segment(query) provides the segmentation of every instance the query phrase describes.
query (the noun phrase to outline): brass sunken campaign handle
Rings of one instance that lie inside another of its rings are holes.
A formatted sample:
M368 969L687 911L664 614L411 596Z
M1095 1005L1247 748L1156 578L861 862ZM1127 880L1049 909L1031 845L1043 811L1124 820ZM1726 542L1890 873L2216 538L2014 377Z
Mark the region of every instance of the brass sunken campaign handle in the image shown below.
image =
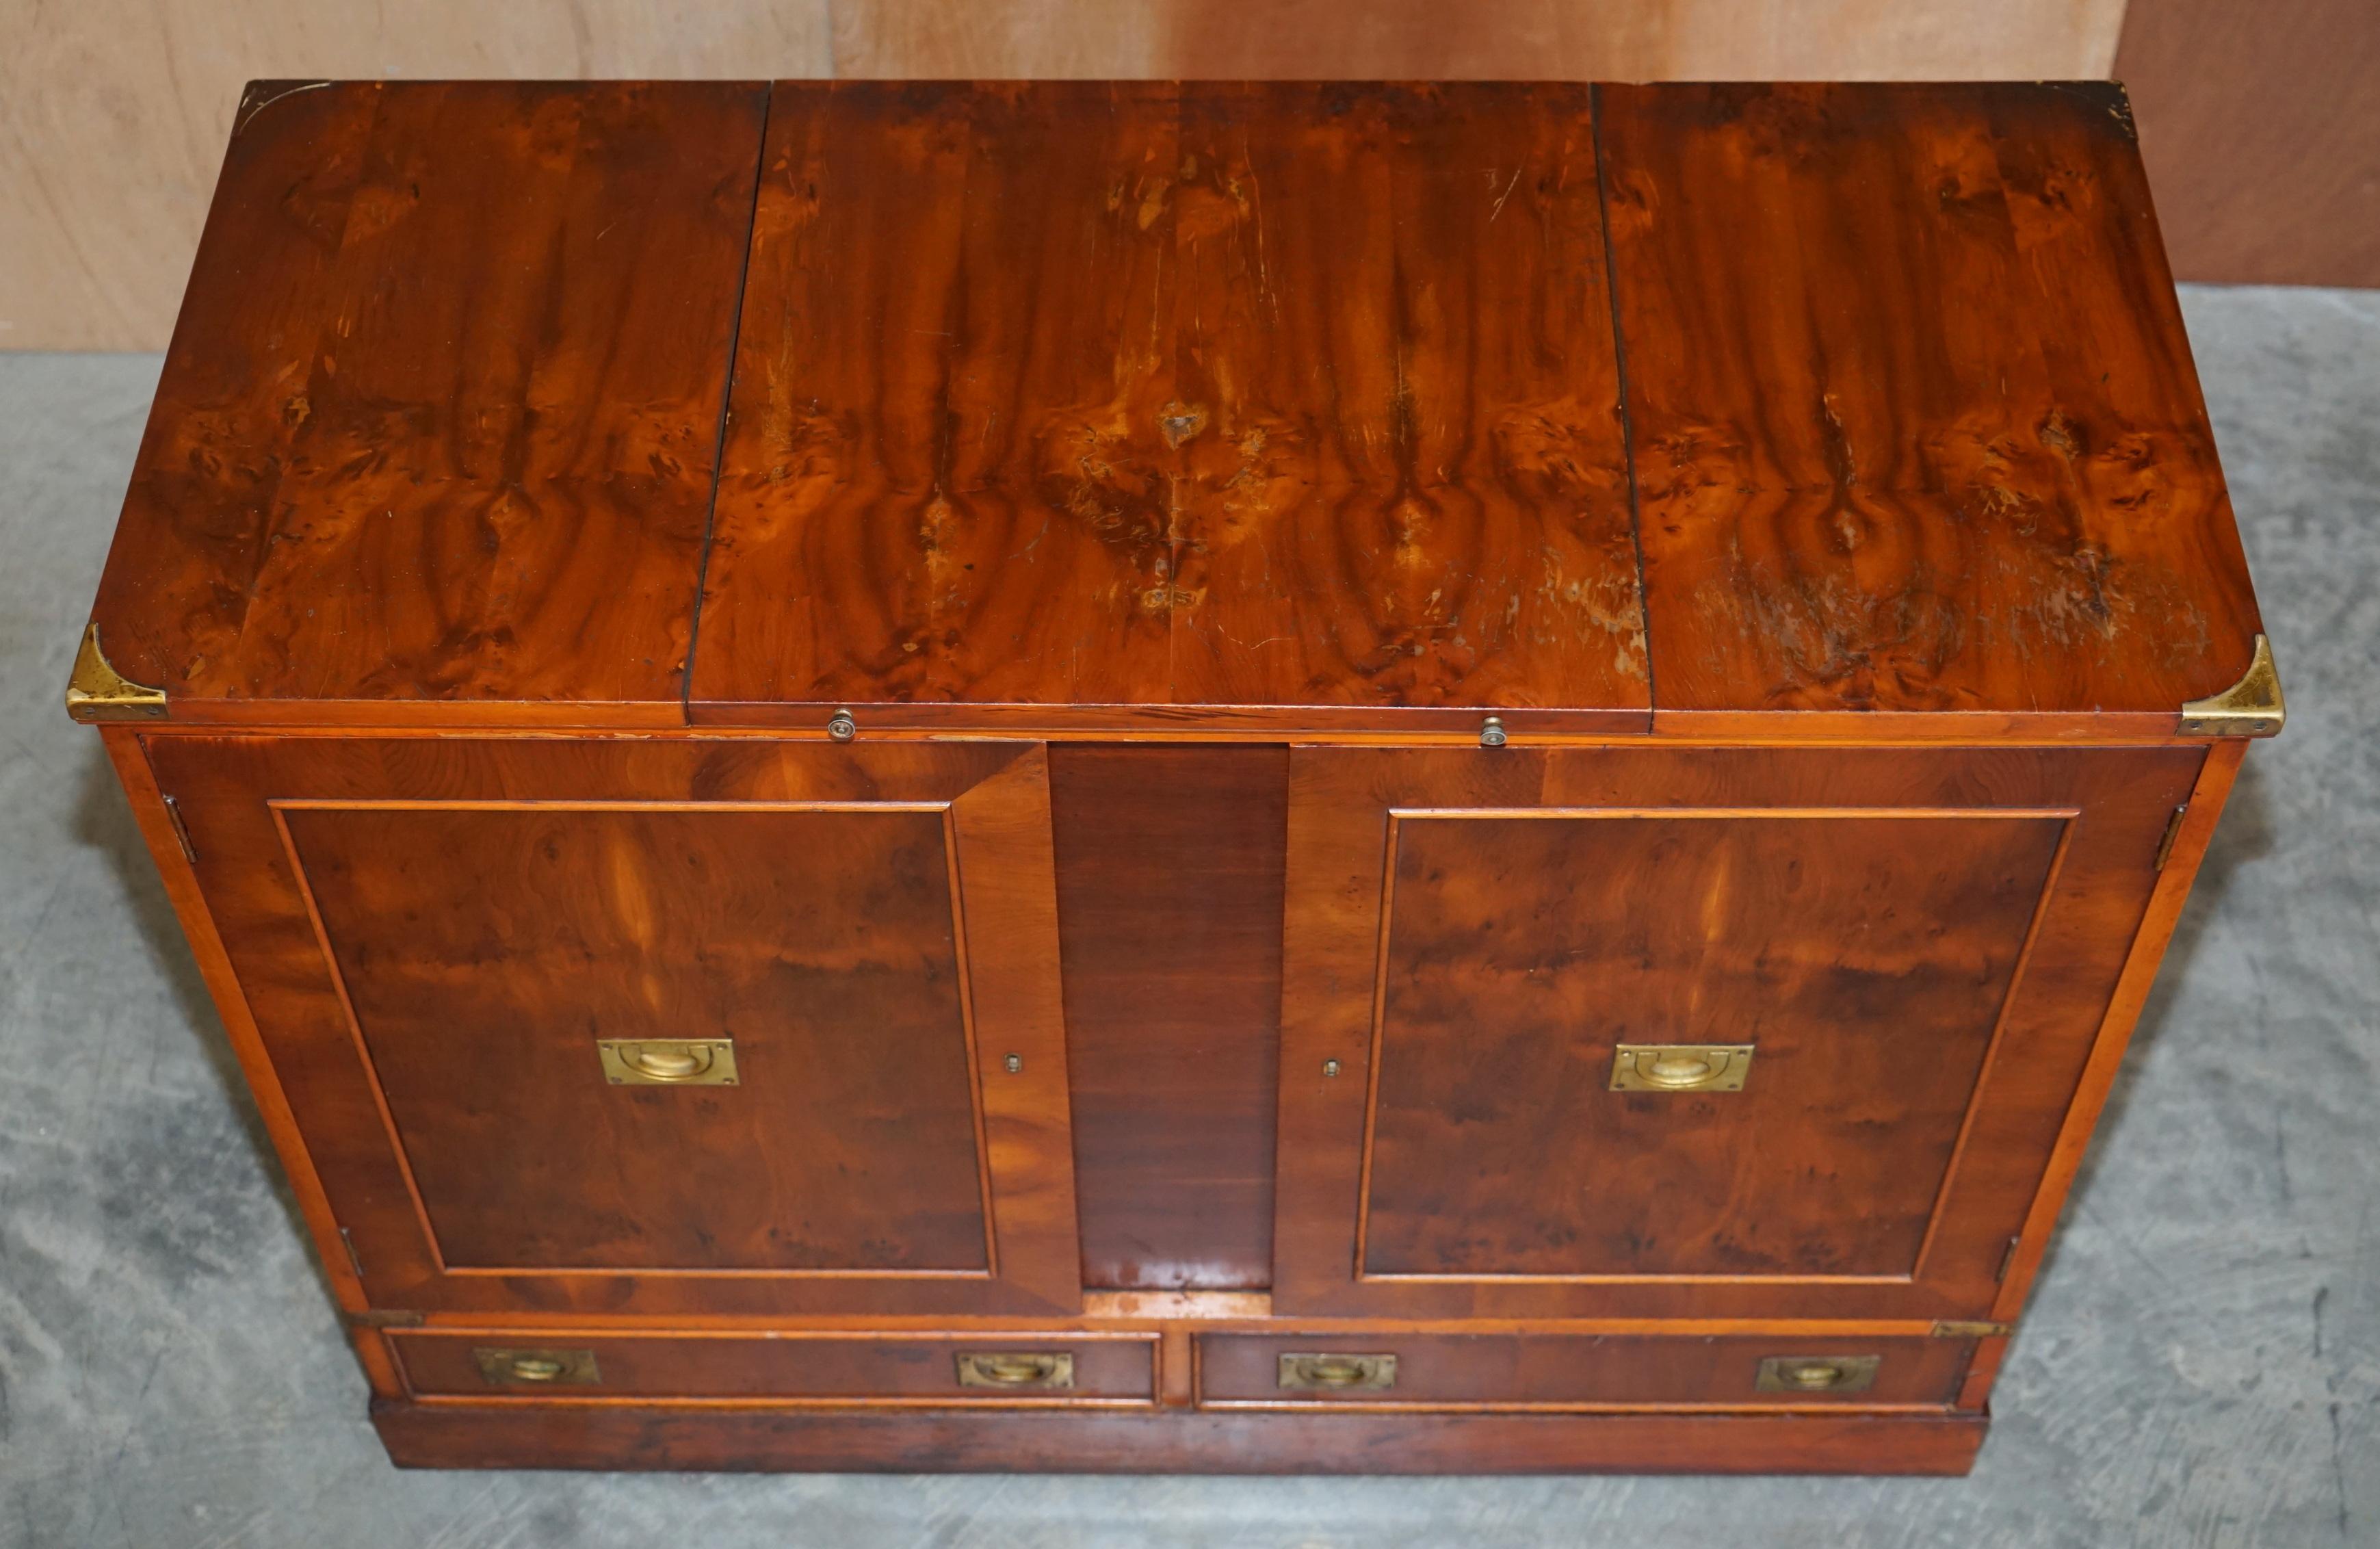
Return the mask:
M1074 1380L1074 1358L1069 1352L962 1352L956 1356L957 1378L961 1385L1008 1388L1072 1388Z
M1742 1091L1754 1055L1754 1045L1661 1044L1621 1043L1616 1047L1610 1090L1634 1092L1707 1092Z
M599 1055L606 1079L613 1085L735 1085L738 1080L733 1040L726 1038L710 1039L609 1039L597 1041Z
M474 1348L471 1355L484 1381L492 1385L529 1384L539 1385L584 1384L600 1383L592 1349L536 1349Z
M1868 1356L1811 1356L1766 1358L1759 1364L1755 1386L1761 1392L1814 1394L1822 1393L1847 1394L1865 1391L1873 1385L1882 1358Z
M1278 1358L1277 1386L1288 1391L1341 1391L1391 1388L1395 1384L1397 1358L1391 1354L1286 1353Z

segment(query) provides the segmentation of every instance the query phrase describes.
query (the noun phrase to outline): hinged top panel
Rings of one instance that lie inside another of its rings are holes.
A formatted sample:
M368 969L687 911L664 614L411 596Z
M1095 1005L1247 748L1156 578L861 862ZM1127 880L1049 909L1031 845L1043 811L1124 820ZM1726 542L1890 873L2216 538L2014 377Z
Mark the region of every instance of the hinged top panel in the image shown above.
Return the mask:
M1600 87L1597 102L1658 711L1668 728L1859 734L1903 713L1954 724L1969 713L2094 731L2174 731L2184 701L2221 691L2249 669L2261 626L2120 87L2092 84Z
M94 616L79 714L264 723L771 726L882 729L1478 736L1568 734L1950 739L2263 735L2281 724L2261 628L2119 89L2098 85L1729 86L790 82L776 84L265 84L244 103Z
M162 690L172 720L677 721L766 98L764 84L275 83L253 85L243 101L94 613L101 649L124 679Z
M876 705L863 725L979 723L988 707L1075 707L1077 724L1179 721L1378 727L1477 724L1483 708L1557 712L1570 727L1642 731L1649 704L1586 86L780 83L774 94L691 702L696 720L822 723L837 705Z

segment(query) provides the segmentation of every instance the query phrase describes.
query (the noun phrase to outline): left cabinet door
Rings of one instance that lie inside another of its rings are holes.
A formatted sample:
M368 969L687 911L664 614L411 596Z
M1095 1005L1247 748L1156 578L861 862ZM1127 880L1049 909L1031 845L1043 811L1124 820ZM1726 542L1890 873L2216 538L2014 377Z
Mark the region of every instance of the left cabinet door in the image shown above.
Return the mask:
M159 790L179 809L200 892L334 1213L374 1305L386 1309L721 1314L1030 1312L1076 1308L1079 1278L1045 751L1028 743L842 745L776 741L263 738L176 734L143 739Z

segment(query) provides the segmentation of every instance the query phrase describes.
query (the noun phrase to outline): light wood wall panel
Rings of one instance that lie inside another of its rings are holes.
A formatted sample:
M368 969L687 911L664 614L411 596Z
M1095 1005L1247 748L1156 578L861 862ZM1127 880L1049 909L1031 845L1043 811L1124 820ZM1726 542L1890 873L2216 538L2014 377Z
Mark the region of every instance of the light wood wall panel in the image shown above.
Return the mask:
M2380 0L2132 0L2123 29L2116 72L2131 87L2144 157L2176 276L2209 282L2380 287Z
M241 90L248 79L331 78L759 78L826 75L831 68L829 0L739 0L727 4L676 4L662 0L0 0L0 348L159 350L168 336Z
M0 348L159 349L166 340L241 85L249 79L347 77L1193 77L1633 79L2017 79L2105 76L2121 24L2125 0L0 0Z

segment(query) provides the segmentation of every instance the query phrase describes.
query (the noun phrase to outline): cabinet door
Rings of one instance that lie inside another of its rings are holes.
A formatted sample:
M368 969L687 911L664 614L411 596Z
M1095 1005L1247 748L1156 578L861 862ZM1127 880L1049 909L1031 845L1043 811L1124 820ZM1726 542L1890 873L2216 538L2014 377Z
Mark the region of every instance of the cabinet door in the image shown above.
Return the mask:
M1314 749L1293 755L1275 1292L1282 1311L1417 1315L1979 1318L1992 1303L2146 906L2169 816L2188 798L2204 750L1595 750L1461 753Z
M657 1312L1027 1311L1074 1308L1080 1297L1044 752L1038 745L302 738L152 736L147 755L185 823L201 890L334 1211L373 1302L388 1308Z

